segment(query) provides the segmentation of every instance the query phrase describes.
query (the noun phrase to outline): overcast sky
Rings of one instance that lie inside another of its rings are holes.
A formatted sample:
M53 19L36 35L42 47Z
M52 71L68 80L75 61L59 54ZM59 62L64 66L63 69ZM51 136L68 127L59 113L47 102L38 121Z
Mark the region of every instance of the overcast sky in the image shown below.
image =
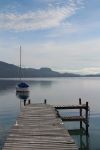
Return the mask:
M100 73L100 0L0 0L0 60L4 61L9 63L19 65L19 48L21 44L22 50L22 66L27 67L39 68L42 67L49 67L55 70L63 72L65 71L79 73Z

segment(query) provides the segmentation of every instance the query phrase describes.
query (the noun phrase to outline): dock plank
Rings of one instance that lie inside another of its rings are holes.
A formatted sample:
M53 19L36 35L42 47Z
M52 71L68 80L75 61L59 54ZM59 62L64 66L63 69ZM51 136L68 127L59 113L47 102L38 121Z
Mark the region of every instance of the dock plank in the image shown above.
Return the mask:
M26 105L24 109L21 112L17 120L17 125L14 125L11 130L5 142L4 146L2 150L44 150L78 150L78 149L74 141L67 130L65 129L61 119L57 116L55 109L53 106L42 104L33 104L29 105Z

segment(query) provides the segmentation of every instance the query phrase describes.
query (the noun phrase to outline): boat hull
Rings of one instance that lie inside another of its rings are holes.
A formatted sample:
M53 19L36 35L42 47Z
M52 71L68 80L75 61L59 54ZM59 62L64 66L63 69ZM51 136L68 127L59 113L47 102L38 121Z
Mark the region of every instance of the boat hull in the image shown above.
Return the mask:
M29 91L29 85L26 83L24 82L19 83L16 87L16 92L25 92Z
M29 88L24 88L16 87L16 92L29 92Z

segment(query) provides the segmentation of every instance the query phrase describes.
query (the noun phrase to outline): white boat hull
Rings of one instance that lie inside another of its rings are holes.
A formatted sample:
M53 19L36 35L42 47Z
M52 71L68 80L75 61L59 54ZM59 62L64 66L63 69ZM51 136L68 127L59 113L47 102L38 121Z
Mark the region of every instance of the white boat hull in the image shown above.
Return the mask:
M29 88L24 88L16 87L16 92L29 92Z

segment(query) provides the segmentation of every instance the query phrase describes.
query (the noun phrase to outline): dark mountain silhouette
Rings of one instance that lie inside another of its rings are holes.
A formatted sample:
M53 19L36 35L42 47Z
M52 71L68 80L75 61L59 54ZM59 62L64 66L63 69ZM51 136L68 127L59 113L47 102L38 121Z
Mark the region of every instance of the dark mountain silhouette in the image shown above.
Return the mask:
M28 78L37 77L82 77L84 76L79 74L67 73L61 73L51 70L53 69L47 68L42 68L38 69L30 68L22 68L22 75L23 73L22 77ZM0 78L18 78L19 76L19 67L15 65L6 63L1 61L0 62ZM96 74L98 75L84 75L85 76L89 77L88 76L92 77L97 76L97 77L100 76L100 74Z

